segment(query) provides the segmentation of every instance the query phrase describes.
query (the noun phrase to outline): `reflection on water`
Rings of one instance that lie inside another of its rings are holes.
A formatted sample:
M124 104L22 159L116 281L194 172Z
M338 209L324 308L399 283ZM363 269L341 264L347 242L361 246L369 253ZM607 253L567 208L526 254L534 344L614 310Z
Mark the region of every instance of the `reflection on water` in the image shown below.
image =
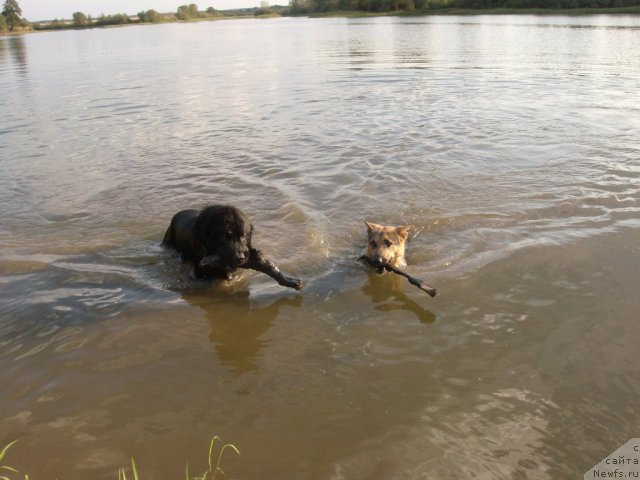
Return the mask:
M230 365L235 375L241 375L249 371L258 369L257 359L264 344L263 336L269 329L272 323L278 316L282 307L301 307L302 299L299 295L292 298L278 298L266 304L259 303L249 298L249 292L245 290L234 294L228 294L224 297L213 300L207 296L188 294L183 294L183 299L191 305L200 307L211 324L210 340L214 345L220 361L223 365Z
M410 312L414 314L420 322L427 324L433 323L436 319L435 315L426 309L419 303L406 295L403 290L407 280L391 274L386 274L381 276L376 273L369 273L369 282L362 287L361 289L364 294L371 298L372 304L376 310L387 312L392 312L398 310L402 310ZM427 303L428 299L425 295L422 303Z
M17 71L23 73L24 73L28 66L27 57L27 52L25 46L24 40L22 36L14 36L9 39L7 43L8 46Z
M14 71L20 73L24 73L28 67L27 52L23 36L9 36L9 37L0 42L0 72L7 72Z
M214 433L239 446L244 456L224 461L233 478L537 478L576 478L640 430L635 400L640 392L636 287L640 217L640 169L637 133L640 129L640 20L634 16L444 16L400 18L247 20L58 32L0 38L0 337L0 446L20 437L10 462L33 478L110 478L132 455L148 478L180 477L186 462L197 462ZM255 227L254 243L288 273L306 281L301 293L282 288L262 274L243 271L229 284L194 281L175 254L158 245L175 211L217 202L233 203L246 211ZM439 295L433 299L395 275L377 275L356 262L365 242L364 218L381 223L416 225L421 233L408 245L408 272L437 286Z

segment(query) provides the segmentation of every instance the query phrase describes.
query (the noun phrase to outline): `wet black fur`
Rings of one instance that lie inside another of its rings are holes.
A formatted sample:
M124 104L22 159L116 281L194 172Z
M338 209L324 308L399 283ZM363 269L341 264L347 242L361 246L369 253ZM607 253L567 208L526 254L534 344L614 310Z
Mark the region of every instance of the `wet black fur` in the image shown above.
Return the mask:
M183 260L194 264L196 276L200 278L226 278L230 272L240 267L249 257L253 227L244 213L235 207L226 205L214 205L207 207L200 211L194 210L183 210L174 215L164 237L163 245L177 250L182 256ZM220 264L214 268L205 268L200 266L201 259L217 254L220 258Z
M229 205L213 205L200 210L183 210L174 215L164 237L162 244L176 250L181 254L183 261L193 263L195 275L199 278L214 279L229 279L230 273L239 268L252 269L269 275L281 285L300 290L303 285L301 280L284 276L274 264L265 258L263 254L251 246L253 227L245 214L237 208Z

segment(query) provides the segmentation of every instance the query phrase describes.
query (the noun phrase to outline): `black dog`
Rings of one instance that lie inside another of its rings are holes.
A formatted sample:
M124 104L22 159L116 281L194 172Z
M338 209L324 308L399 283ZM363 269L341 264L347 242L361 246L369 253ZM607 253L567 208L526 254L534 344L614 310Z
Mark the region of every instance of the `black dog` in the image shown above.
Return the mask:
M301 280L284 276L274 264L265 258L261 252L251 246L253 227L243 212L233 206L219 205L207 206L202 211L192 210L183 210L174 215L164 237L162 244L180 252L184 261L193 263L195 275L199 278L214 279L229 279L231 272L239 268L250 269L262 272L272 277L281 285L299 290L304 286Z

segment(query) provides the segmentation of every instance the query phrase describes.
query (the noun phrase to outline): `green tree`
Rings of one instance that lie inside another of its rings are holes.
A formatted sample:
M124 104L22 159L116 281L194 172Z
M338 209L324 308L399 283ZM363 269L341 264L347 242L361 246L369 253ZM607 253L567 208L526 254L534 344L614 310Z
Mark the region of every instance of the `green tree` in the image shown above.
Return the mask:
M187 20L193 18L198 18L199 14L197 5L192 3L193 4L179 6L177 10L176 17L180 20Z
M7 33L8 29L4 15L0 15L0 35Z
M160 13L153 9L151 9L146 11L142 11L138 13L138 17L140 22L156 23L164 21L164 17Z
M190 14L188 5L182 5L177 8L176 17L177 19L182 20L186 20L190 18Z
M153 9L149 9L146 14L149 22L156 23L161 22L165 20L164 16L162 15L157 11Z
M130 23L131 21L127 14L121 13L116 14L107 16L103 14L97 19L96 24L101 26L108 25L120 25Z
M271 7L268 1L264 0L260 2L260 6L255 10L254 14L255 16L270 15L275 13Z
M88 23L88 19L86 15L84 13L80 12L77 12L73 13L73 22L75 26L86 26Z
M21 25L21 20L22 12L17 0L5 0L3 8L2 13L10 30L13 31L14 27Z
M294 14L303 14L312 13L315 9L315 3L311 0L290 0L290 11Z

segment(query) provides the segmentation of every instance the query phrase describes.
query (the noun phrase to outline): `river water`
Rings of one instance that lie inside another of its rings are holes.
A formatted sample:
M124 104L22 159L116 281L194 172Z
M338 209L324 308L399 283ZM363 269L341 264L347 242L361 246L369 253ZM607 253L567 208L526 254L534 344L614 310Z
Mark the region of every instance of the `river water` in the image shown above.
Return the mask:
M0 446L19 439L4 461L35 479L113 479L133 455L142 479L183 478L187 461L193 474L206 470L209 439L216 434L239 448L241 457L227 450L221 465L232 479L574 479L640 431L639 273L640 259L640 16L446 16L400 18L239 20L46 33L0 38ZM194 281L175 255L158 246L173 212L214 203L231 203L244 209L255 225L254 242L287 273L303 278L307 287L299 293L281 288L262 274L244 272L229 285ZM408 271L440 289L434 300L399 278L373 273L355 261L365 245L364 219L387 224L414 224L419 231L408 247Z

